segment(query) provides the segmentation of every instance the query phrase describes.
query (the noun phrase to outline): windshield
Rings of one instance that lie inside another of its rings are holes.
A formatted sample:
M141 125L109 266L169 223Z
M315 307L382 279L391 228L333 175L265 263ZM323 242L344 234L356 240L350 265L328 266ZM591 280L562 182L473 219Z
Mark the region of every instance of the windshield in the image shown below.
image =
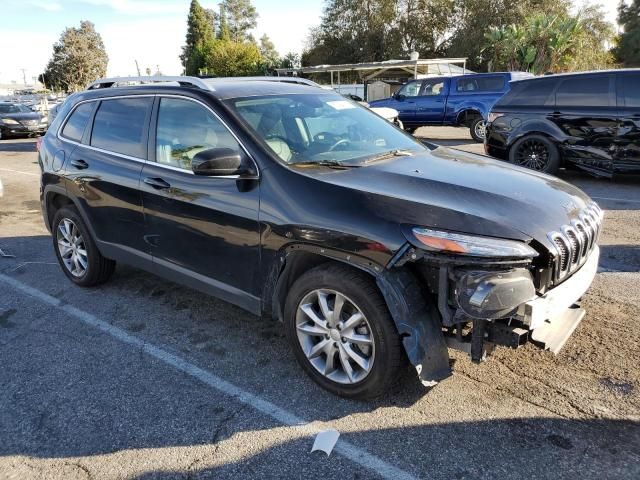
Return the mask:
M27 107L22 105L14 104L0 104L0 114L17 113L22 113L33 112Z
M386 120L354 102L337 95L322 94L304 94L282 95L231 99L226 102L281 160L289 164L338 162L342 164L363 164L369 159L397 151L408 152L424 151L426 147L408 135L397 129Z

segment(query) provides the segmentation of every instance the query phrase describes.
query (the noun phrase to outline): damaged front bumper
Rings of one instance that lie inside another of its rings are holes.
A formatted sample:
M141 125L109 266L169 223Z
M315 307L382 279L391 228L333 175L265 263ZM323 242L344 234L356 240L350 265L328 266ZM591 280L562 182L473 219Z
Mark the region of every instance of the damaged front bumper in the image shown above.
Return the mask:
M516 348L530 341L536 345L557 354L565 344L584 316L585 312L577 303L590 286L597 272L599 257L599 250L596 246L583 266L570 278L561 284L541 295L535 294L527 300L523 302L507 316L492 316L498 304L504 307L501 314L513 307L515 299L526 291L525 282L507 282L507 289L501 280L507 274L500 274L486 293L480 286L468 300L463 292L457 292L461 309L467 314L469 309L461 306L473 303L474 296L478 297L478 292L484 293L480 297L492 295L492 307L484 315L481 309L471 312L472 332L466 338L460 335L459 323L456 327L456 338L448 338L448 346L469 352L475 361L481 361L495 344Z
M584 310L576 306L576 302L583 296L590 286L597 272L599 257L599 248L596 246L581 269L565 282L550 290L545 294L527 302L519 309L518 314L531 332L531 340L544 348L548 349L555 353L559 352L584 316Z
M560 351L584 316L584 310L576 304L590 286L597 271L600 250L595 246L583 266L564 282L542 294L537 293L530 264L516 263L489 266L442 262L438 259L423 257L414 249L407 250L394 266L400 266L412 261L414 270L422 273L422 282L411 281L415 276L408 273L406 269L389 267L378 278L378 283L402 338L409 360L417 370L423 385L433 385L451 374L447 347L466 351L475 362L483 361L496 344L516 348L530 342L556 353ZM424 261L420 266L413 263Z

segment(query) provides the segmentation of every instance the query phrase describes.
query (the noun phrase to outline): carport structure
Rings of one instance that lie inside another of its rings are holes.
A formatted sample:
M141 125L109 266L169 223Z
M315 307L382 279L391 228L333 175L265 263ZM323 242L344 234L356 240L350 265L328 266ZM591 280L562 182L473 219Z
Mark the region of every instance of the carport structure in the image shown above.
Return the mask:
M376 62L328 65L323 65L295 68L280 68L276 70L278 76L298 76L314 74L330 73L330 86L334 88L334 78L340 86L340 77L342 72L357 72L364 83L366 92L366 85L369 81L377 79L387 79L416 78L420 75L444 75L448 76L469 73L473 73L466 69L466 58L452 58L422 59L416 58L404 60L391 60Z

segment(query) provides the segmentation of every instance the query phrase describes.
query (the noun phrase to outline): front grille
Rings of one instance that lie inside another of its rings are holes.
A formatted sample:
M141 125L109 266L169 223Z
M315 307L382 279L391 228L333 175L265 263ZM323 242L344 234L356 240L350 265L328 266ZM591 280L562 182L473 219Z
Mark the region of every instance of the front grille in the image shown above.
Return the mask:
M34 126L39 124L38 120L23 120L19 122L26 126Z
M556 231L549 232L548 237L555 247L552 263L554 284L559 283L581 267L595 246L599 236L603 217L603 213L596 203L592 203L581 211L577 218L567 225L563 225Z

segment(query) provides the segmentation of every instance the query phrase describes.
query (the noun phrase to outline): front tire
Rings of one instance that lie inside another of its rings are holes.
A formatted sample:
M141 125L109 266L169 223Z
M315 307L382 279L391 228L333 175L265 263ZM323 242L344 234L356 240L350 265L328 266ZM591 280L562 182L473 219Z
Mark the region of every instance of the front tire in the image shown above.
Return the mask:
M86 287L93 286L105 282L112 274L115 268L115 262L102 256L94 242L84 222L75 208L71 207L63 207L56 212L52 225L52 234L54 249L56 256L65 275L75 284Z
M560 157L558 149L548 138L541 135L527 135L514 143L509 152L509 162L530 169L550 174L556 174L560 165Z
M479 143L483 143L485 139L486 135L486 123L482 117L478 116L478 117L474 118L469 126L470 130L470 134L473 139L474 140Z
M400 339L385 302L372 279L365 274L337 264L323 264L305 273L292 286L285 304L285 329L296 358L302 367L313 380L328 391L347 398L370 398L380 395L392 384L405 360Z

